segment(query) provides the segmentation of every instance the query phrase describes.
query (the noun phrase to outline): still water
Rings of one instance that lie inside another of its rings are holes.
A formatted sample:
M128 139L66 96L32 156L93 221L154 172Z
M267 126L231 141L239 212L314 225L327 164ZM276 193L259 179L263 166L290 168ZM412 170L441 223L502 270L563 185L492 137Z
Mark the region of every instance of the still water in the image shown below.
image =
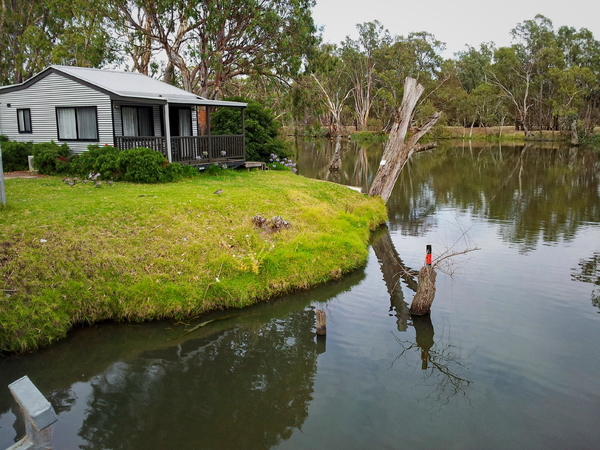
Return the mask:
M404 171L388 204L390 223L375 233L367 264L339 281L242 310L216 313L190 324L217 319L187 335L183 324L104 324L72 332L67 339L45 350L0 361L0 450L14 443L23 431L6 385L27 373L60 415L52 438L57 449L600 449L600 154L599 150L525 146L471 146L467 143L416 155ZM327 171L334 146L326 141L297 141L296 148L299 171L304 175L367 188L379 163L381 144L361 145L343 142L341 168L336 175ZM399 267L420 268L426 244L432 244L434 256L476 247L481 249L453 259L437 279L437 292L430 318L411 318L407 310L416 286L414 278L398 276ZM313 334L316 308L327 311L327 338L318 341Z

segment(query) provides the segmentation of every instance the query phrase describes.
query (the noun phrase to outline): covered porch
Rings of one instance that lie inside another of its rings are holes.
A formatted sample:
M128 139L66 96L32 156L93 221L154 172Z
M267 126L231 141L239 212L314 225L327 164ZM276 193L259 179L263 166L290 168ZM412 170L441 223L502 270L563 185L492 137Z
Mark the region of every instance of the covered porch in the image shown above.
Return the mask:
M146 147L162 153L171 162L201 166L217 163L232 166L240 166L246 162L244 111L246 103L209 100L198 97L192 99L187 98L167 99L162 103L139 101L123 101L113 100L113 113L114 145L121 150L142 147ZM241 134L229 135L213 135L211 131L210 114L218 108L239 108L241 112Z

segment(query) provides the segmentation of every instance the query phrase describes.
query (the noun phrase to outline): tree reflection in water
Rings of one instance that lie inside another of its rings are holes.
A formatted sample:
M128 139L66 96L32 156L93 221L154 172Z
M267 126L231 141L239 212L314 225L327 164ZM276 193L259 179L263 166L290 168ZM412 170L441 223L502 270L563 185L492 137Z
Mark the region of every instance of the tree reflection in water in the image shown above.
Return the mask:
M578 264L578 268L573 269L571 277L575 281L590 283L596 285L592 292L592 306L600 308L600 252L595 252L592 257L586 260L581 260Z
M415 341L403 340L395 336L396 341L402 346L403 350L393 362L403 357L408 364L412 364L409 355L412 351L420 353L420 364L424 383L432 383L435 388L435 399L440 405L449 403L451 397L461 393L468 401L467 390L471 383L462 373L467 370L450 339L444 341L443 336L436 345L434 338L434 327L429 314L421 316L410 315L409 306L405 301L400 284L401 279L410 290L417 292L417 283L411 274L412 270L403 263L394 247L388 228L382 228L373 238L372 246L376 254L390 298L390 312L396 314L398 331L407 331L409 324L415 328Z
M93 392L89 399L85 420L78 434L88 442L84 449L183 448L224 448L267 449L290 437L294 429L300 428L308 415L308 405L312 397L317 355L313 329L315 319L313 309L293 312L286 320L275 319L266 323L242 326L201 339L189 340L175 347L149 351L129 362L118 362L90 381Z
M401 345L403 349L394 362L401 358L405 359L408 365L412 365L409 353L413 351L420 354L420 363L423 383L431 386L435 389L430 396L441 406L449 403L451 398L460 394L470 403L467 394L471 381L466 378L464 372L469 369L462 361L462 357L450 339L444 340L443 336L436 344L434 340L434 328L429 314L421 316L411 316L411 321L415 331L415 341L403 340L395 336L397 342Z
M400 258L394 246L390 236L388 228L384 226L374 232L372 239L372 247L376 255L386 286L390 299L390 315L395 315L397 318L398 331L407 331L407 323L410 316L409 306L404 300L404 296L399 280L403 280L407 287L415 292L417 289L417 283L413 276L410 274L412 269L406 266Z

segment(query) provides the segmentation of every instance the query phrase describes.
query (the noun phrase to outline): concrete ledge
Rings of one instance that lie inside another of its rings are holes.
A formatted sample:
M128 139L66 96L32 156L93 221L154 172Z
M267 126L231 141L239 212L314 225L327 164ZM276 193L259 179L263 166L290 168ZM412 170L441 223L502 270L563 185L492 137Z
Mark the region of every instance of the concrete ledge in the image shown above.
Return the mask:
M57 421L57 417L50 403L30 380L26 375L20 379L10 384L9 389L17 402L25 414L31 418L31 421L35 428L40 431Z
M57 417L50 403L42 394L26 375L20 379L12 383L8 386L10 391L20 408L25 423L26 431L26 435L22 440L11 446L8 450L24 449L39 450L46 450L52 448L51 439L51 430L50 426L57 421Z

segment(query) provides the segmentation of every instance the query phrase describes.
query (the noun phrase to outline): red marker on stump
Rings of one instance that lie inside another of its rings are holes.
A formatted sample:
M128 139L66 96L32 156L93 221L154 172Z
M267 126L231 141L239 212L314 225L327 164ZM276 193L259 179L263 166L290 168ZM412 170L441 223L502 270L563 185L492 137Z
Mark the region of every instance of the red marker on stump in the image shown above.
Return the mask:
M427 265L431 265L432 263L432 246L430 245L426 245L426 263Z

